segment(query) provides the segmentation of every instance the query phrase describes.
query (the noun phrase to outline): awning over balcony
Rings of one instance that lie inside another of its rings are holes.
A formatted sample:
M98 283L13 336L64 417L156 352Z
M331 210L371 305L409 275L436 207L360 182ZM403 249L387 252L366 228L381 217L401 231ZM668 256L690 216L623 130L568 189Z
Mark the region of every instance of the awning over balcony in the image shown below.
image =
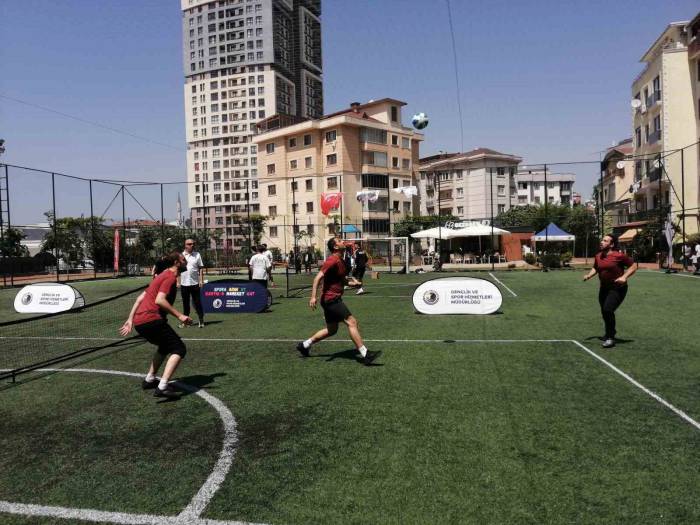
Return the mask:
M619 236L618 241L622 243L627 242L632 242L634 238L639 232L639 230L635 228L627 229L624 233Z

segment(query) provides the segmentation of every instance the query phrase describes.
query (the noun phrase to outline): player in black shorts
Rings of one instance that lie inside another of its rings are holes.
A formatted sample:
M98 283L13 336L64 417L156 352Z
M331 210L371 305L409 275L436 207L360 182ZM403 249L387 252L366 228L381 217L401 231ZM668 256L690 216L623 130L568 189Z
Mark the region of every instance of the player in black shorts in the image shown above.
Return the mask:
M363 278L367 267L368 259L367 253L366 253L361 244L356 250L355 253L355 267L353 271L353 276L359 283L359 288L355 295L364 294L363 283Z
M351 339L355 344L364 364L369 365L379 356L380 352L369 352L363 342L357 322L342 300L342 296L345 285L357 286L361 283L354 278L346 279L346 267L343 261L343 253L346 247L340 239L334 238L328 241L328 248L331 254L325 262L313 282L311 298L309 304L312 310L316 308L318 287L322 283L321 305L324 313L326 327L318 331L310 338L297 344L297 349L304 357L308 357L311 345L337 333L339 323L347 324Z

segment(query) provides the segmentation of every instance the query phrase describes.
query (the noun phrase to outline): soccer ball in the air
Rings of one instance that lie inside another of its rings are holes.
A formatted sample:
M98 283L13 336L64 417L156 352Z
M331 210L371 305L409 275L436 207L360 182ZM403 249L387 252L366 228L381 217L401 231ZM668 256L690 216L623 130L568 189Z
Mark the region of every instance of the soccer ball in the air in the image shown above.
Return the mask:
M429 120L426 114L421 112L414 115L412 119L412 123L415 128L421 130L427 127Z

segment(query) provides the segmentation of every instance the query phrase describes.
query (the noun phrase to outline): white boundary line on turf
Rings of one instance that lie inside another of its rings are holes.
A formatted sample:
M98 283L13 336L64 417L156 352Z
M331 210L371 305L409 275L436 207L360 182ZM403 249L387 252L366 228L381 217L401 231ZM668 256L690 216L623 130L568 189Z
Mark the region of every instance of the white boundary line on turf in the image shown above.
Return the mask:
M667 276L684 277L689 278L700 279L700 275L696 275L681 273L674 273L668 274L664 271L652 270L643 270L638 273L643 274L654 274L663 276Z
M570 342L570 339L453 339L445 338L443 339L363 339L369 342L423 343L486 343L490 342L495 343L505 343L536 342L549 343ZM299 339L283 338L192 338L182 337L183 341L203 341L226 342L299 342ZM117 341L124 340L119 338L114 338L68 337L21 337L1 337L0 339L31 339L54 340L86 340ZM327 339L317 344L326 343L341 343L352 342L351 339L332 338L334 339Z
M489 275L497 282L513 295L515 297L517 297L517 294L514 292L507 286L503 283L491 272L489 272Z
M245 522L235 521L222 521L203 519L200 516L221 485L231 467L235 453L235 447L238 441L235 418L231 412L220 400L200 389L178 381L172 381L175 385L182 389L199 396L216 410L224 425L224 437L221 451L211 473L183 511L177 516L161 516L155 515L108 512L91 509L82 509L24 504L0 501L0 511L21 515L44 516L100 522L141 525L142 524L165 525L174 523L191 525L250 525ZM142 374L130 372L99 369L64 369L46 368L37 371L50 372L65 372L103 374L141 378Z
M687 414L673 405L651 390L646 387L618 368L576 340L572 340L570 341L618 374L651 397L664 406L672 411L681 418L699 430L700 430L700 424L687 415Z

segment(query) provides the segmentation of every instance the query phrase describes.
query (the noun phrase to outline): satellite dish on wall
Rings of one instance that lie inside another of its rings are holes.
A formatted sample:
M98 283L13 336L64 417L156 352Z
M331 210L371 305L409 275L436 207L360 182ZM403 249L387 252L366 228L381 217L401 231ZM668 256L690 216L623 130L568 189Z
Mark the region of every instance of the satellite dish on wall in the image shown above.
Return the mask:
M658 158L657 160L655 160L653 164L654 168L660 168L662 163L661 162Z
M642 104L641 100L634 98L636 99L632 99L630 104L633 109L637 109L641 107L642 105Z
M623 161L618 161L616 164L617 169L620 170L624 169L625 165L625 162Z

